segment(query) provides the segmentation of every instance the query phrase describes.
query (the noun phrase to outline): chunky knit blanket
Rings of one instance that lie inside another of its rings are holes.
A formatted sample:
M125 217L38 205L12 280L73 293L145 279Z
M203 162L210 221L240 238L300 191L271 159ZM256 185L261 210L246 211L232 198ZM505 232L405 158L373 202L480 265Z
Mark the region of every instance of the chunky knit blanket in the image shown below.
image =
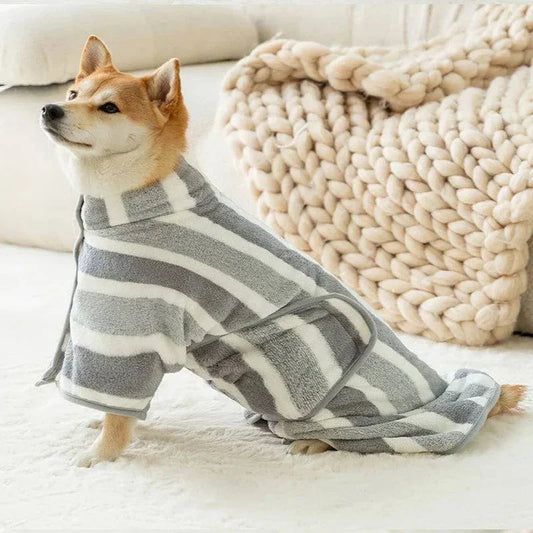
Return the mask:
M527 244L533 224L533 83L530 62L533 55L533 7L526 5L489 5L480 8L466 29L452 28L448 34L411 48L332 48L308 41L274 40L262 44L236 65L226 78L218 117L257 201L259 214L277 233L313 257L364 297L395 328L437 340L476 345L492 344L512 334L519 310L520 296L526 289Z

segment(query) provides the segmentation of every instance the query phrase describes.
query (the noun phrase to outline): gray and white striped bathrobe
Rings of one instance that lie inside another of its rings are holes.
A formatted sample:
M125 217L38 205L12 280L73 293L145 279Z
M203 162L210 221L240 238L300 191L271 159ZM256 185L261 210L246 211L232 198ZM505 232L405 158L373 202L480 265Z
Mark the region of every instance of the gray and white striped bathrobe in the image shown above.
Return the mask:
M146 189L100 199L86 196L80 203L82 235L76 247L77 275L70 311L54 362L40 383L56 382L66 398L93 408L144 419L163 374L186 367L249 410L251 420L265 419L272 433L288 440L318 438L341 450L364 452L455 452L477 432L499 395L499 386L486 374L473 370L458 370L446 381L408 350L393 333L352 291L318 265L253 220L210 185L199 172L182 160L176 173Z

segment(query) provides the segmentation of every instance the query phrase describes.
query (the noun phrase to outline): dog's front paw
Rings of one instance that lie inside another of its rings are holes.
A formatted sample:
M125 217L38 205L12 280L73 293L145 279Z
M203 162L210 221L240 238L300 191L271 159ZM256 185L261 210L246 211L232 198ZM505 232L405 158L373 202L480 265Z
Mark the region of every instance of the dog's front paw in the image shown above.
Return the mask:
M89 468L105 460L97 453L92 451L88 451L81 454L76 457L73 462L74 465L80 467L85 468Z
M314 439L310 439L306 440L297 440L293 442L289 445L288 453L294 455L309 455L321 453L333 449L330 445L322 441Z
M89 452L84 453L79 455L74 459L72 465L84 468L90 468L102 460L93 454Z
M76 457L73 463L76 466L84 468L90 468L101 462L110 462L115 461L118 457L118 455L106 454L97 449L89 449L89 450L81 454Z

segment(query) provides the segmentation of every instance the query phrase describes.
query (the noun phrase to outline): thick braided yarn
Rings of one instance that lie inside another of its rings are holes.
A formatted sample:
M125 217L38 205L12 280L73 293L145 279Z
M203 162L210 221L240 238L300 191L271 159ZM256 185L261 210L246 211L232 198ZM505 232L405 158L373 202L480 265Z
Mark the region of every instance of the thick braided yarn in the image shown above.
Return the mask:
M519 310L520 296L526 289L527 242L533 230L533 75L530 64L533 53L533 6L490 5L480 8L468 27L409 49L333 49L315 43L279 40L264 43L237 64L227 77L219 117L257 202L260 216L282 237L307 253L363 296L394 328L436 340L482 345L494 343L512 334Z

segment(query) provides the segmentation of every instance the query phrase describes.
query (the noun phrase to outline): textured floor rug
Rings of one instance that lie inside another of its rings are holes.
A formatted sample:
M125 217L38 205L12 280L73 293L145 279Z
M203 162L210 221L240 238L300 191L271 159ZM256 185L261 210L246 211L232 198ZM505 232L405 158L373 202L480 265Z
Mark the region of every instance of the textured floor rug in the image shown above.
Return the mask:
M38 389L33 386L47 365L62 324L74 267L70 255L0 245L0 331L3 344L0 365L0 391L3 409L0 430L0 528L29 529L150 528L231 530L336 531L348 529L477 528L529 528L533 522L531 495L533 491L533 414L530 400L523 415L507 415L489 420L478 436L462 453L452 456L397 456L382 454L369 457L337 451L310 457L289 457L279 438L243 423L241 408L189 373L166 376L154 401L150 418L139 426L138 438L119 461L81 470L68 463L96 437L96 431L86 426L98 413L63 400L52 386ZM403 341L441 372L461 366L476 366L502 382L533 384L533 339L513 337L498 347L479 349L436 343L425 339L402 335Z
M530 158L533 142L533 78L530 64L533 53L533 6L491 5L480 8L465 31L454 28L447 34L411 48L334 48L315 43L278 39L261 44L228 73L218 118L256 199L259 213L277 233L312 256L358 292L398 330L438 340L473 345L492 344L513 334L520 306L520 296L527 288L528 241L533 227L533 174Z

